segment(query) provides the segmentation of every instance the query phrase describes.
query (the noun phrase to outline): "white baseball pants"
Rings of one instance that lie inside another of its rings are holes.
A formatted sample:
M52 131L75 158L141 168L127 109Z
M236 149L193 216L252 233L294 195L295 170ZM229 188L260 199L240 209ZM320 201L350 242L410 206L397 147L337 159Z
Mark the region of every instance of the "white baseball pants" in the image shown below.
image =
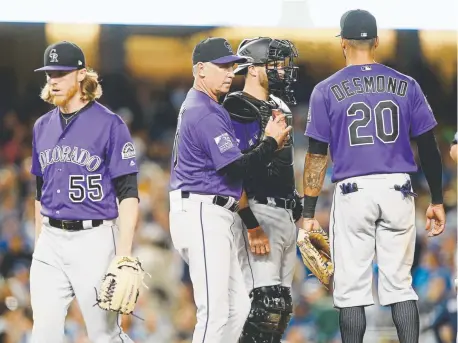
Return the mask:
M270 253L266 255L255 255L251 252L247 235L247 230L239 217L237 223L240 228L237 231L238 252L244 278L248 293L253 289L264 286L280 285L286 287L291 287L296 259L296 243L297 231L296 226L292 217L291 211L271 205L260 204L253 200L249 200L249 205L257 220L269 239L270 249Z
M44 217L42 230L36 245L30 272L30 287L33 316L32 343L61 343L64 339L64 326L68 308L72 300L76 297L85 323L90 343L131 343L130 339L121 329L120 317L114 312L105 311L96 306L96 288L98 290L102 279L110 263L115 256L117 229L113 221L106 221L98 227L80 231L73 232L51 227Z
M373 261L375 257L378 265L378 292L380 304L384 306L389 304L411 300L419 300L412 286L411 268L413 261L416 235L415 226L415 212L414 199L410 196L404 197L402 193L394 189L394 185L404 185L409 178L408 174L382 174L350 178L336 184L330 220L330 239L332 258L334 265L334 305L339 308L346 307L365 306L374 304L372 293L373 267ZM340 187L341 183L356 183L359 191L343 195Z
M221 207L211 203L213 196L191 194L188 199L182 199L180 190L170 192L170 229L173 242L175 248L189 266L191 280L193 285L195 302L197 309L197 322L193 336L192 343L237 343L250 309L250 300L244 285L243 277L237 257L237 249L234 239L234 218L235 214Z

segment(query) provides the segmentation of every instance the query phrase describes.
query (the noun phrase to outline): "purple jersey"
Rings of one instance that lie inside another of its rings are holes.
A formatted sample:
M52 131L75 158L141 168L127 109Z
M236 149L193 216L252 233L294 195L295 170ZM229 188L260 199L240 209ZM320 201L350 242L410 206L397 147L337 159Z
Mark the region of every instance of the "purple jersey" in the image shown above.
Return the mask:
M138 172L135 156L135 150L129 130L121 118L97 102L82 111L63 129L60 119L60 111L56 108L38 119L34 126L33 133L32 166L31 173L44 178L41 201L42 209L42 215L62 220L89 220L100 219L104 220L118 218L118 213L115 188L112 180L120 176Z
M172 156L171 177L170 185L172 190L179 189L193 193L229 196L239 199L242 191L242 180L234 180L218 172L223 168L242 156L241 152L237 145L232 124L228 112L220 105L204 93L192 88L188 93L180 111Z
M409 173L418 171L410 144L410 138L418 136L434 128L437 124L432 111L418 83L412 78L380 64L347 66L319 84L314 88L311 96L305 135L330 144L330 154L334 165L332 178L333 182L356 176L386 173Z
M239 147L242 152L246 152L252 149L257 146L262 133L261 130L261 126L259 121L255 121L248 123L243 123L232 119L232 123L237 141Z

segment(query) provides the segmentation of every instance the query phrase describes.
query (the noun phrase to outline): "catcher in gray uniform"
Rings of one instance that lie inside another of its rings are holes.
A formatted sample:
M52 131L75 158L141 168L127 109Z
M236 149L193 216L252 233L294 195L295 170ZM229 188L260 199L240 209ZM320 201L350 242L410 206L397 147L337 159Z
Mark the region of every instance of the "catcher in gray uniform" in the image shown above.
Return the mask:
M293 140L290 136L283 148L276 152L272 162L264 166L244 180L244 191L239 203L241 208L238 213L240 217L238 229L233 230L239 245L239 258L246 285L251 301L251 311L246 322L239 343L276 343L280 341L291 317L292 309L291 286L296 255L296 242L297 232L295 223L301 216L302 202L295 188L293 149ZM266 125L270 118L278 114L284 114L288 125L292 125L292 114L286 103L295 105L291 84L296 81L297 68L294 64L294 60L298 55L295 47L290 41L261 37L243 40L238 49L237 55L251 57L253 61L238 66L234 73L245 76L245 83L243 91L230 93L224 101L223 106L229 111L240 150L244 153L251 151L262 141Z

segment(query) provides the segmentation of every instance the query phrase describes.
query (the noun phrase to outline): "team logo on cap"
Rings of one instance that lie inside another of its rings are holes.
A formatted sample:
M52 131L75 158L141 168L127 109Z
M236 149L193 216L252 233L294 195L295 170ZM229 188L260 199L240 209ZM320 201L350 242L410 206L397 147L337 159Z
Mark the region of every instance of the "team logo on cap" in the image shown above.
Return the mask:
M128 142L126 143L125 143L122 149L121 156L122 154L122 159L127 159L134 158L136 155L135 148L132 142Z
M50 54L49 52L50 61L51 63L55 63L58 62L58 55L56 51L56 49L51 49Z
M226 40L224 43L225 46L232 55L233 53L232 49L230 45Z

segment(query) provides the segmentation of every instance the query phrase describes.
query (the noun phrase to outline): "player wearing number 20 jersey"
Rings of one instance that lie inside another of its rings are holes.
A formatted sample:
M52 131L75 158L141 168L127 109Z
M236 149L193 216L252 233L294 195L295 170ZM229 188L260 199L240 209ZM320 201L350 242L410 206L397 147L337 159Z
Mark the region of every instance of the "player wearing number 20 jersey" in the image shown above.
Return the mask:
M311 95L306 135L329 144L334 167L332 178L333 182L356 176L389 173L409 173L417 171L409 139L418 136L432 129L437 124L432 111L418 83L412 78L383 65L374 63L367 65L350 65L318 84Z
M380 64L373 63L365 65L350 65L316 86L311 97L306 135L315 140L328 144L333 164L332 180L336 185L330 219L331 254L334 265L334 280L333 289L334 305L339 308L342 340L350 342L362 342L365 326L356 324L364 322L364 306L372 305L372 262L376 256L379 273L378 295L381 305L391 305L396 322L408 317L411 336L399 342L406 343L416 342L418 322L416 303L418 297L412 287L410 274L415 242L415 209L409 174L417 170L409 139L427 134L436 125L436 121L425 97L415 80ZM348 321L358 326L350 328L344 324ZM398 332L400 337L406 333Z
M315 207L324 179L329 148L333 164L332 180L336 185L333 197L329 228L332 260L334 265L333 294L334 306L339 309L339 324L343 342L362 343L366 328L365 307L374 304L373 293L373 260L377 261L377 293L381 306L391 306L392 316L401 343L419 343L419 317L417 303L418 297L411 285L411 270L414 254L416 233L415 198L409 174L417 171L410 140L415 140L422 169L430 188L431 203L426 212L426 228L431 236L440 234L445 228L442 187L442 165L433 130L437 124L430 106L420 87L414 79L375 62L375 51L379 44L375 17L367 11L357 9L346 12L341 19L340 43L347 66L319 84L312 91L305 135L310 138L304 166L304 194L303 229L306 231L320 225L314 217Z

